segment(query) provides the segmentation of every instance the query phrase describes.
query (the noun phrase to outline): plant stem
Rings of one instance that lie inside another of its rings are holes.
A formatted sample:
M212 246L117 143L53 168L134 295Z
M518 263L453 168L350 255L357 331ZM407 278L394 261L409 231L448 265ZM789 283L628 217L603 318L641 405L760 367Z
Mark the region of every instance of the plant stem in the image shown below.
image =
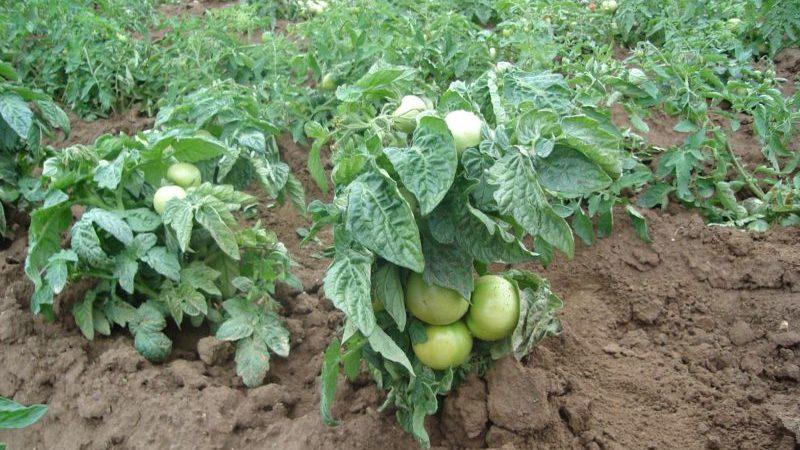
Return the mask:
M737 171L744 179L750 191L757 196L760 200L765 201L766 197L765 193L759 187L754 179L745 169L741 164L735 154L731 148L729 143L726 141L724 145L726 150L730 155L732 159L734 165Z

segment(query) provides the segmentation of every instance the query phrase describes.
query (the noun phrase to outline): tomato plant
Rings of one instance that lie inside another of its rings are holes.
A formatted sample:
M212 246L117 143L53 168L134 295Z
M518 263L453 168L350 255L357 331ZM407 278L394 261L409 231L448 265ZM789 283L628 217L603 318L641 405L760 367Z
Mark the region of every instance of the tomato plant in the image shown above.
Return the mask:
M231 151L221 141L186 130L147 131L137 136L102 136L91 146L69 147L44 161L43 182L47 190L42 207L31 213L30 242L25 271L36 287L31 304L33 311L52 319L54 300L70 284L83 279L92 283L86 295L71 307L75 321L86 338L110 334L113 326L127 327L133 335L137 351L155 363L167 359L173 344L165 332L167 317L179 325L198 326L206 321L219 339L236 342L237 372L248 386L260 385L267 371L270 352L285 357L289 351L289 334L277 312L277 304L270 295L277 280L299 285L289 272L290 260L285 248L259 223L247 228L239 223L241 212L255 205L256 199L229 186L206 183L184 189L175 185L159 186L174 162L204 163ZM74 206L84 210L72 225L72 210ZM70 241L62 248L61 233L69 229Z
M182 177L197 182L204 170L209 173L213 172L214 178L205 178L217 182L231 184L240 190L256 180L268 196L282 201L289 201L301 211L305 208L304 190L298 179L291 173L287 164L281 161L275 138L279 131L278 127L269 121L260 105L265 101L262 94L228 81L215 83L162 106L156 118L156 127L169 128L170 132L191 133L223 143L223 153L199 162L199 172L189 169L193 174L181 173ZM187 172L187 166L177 166L181 172ZM171 178L168 170L167 177Z
M33 169L39 166L48 152L42 145L42 138L54 137L53 130L60 129L67 135L71 129L66 114L46 95L38 91L29 89L21 84L16 73L10 65L0 60L0 235L6 236L8 229L6 207L11 206L18 210L27 210L31 204L36 204L42 200L42 192L39 181L33 174Z
M376 106L395 95L391 77L408 78L407 70L392 66L376 66L353 86L342 87L342 115L335 120L339 127L325 131L320 124L313 127L336 147L332 174L335 196L332 204L312 203L309 209L315 220L314 231L323 226L334 226L333 262L325 276L325 293L346 316L342 338L332 343L326 355L323 378L323 418L333 423L329 409L338 365L343 363L347 377L354 377L362 359L378 383L390 392L387 402L398 408L398 421L425 446L429 440L422 424L425 415L436 411L436 395L446 392L469 372L487 367L491 360L510 353L521 358L542 338L559 330L554 314L561 302L537 276L516 271L500 275L515 294L517 315L507 314L495 330L486 318L484 301L479 301L475 316L490 331L483 336L494 341L473 345L467 326L459 320L467 310L474 288L473 273L485 274L487 265L494 262L520 262L536 260L540 256L524 243L525 236L533 236L537 247L550 251L555 248L571 255L573 242L570 226L553 208L562 198L543 189L553 185L533 167L549 173L530 150L539 139L571 149L552 153L555 158L580 158L584 163L581 176L587 179L572 198L601 192L619 172L614 158L622 158L611 138L600 154L580 140L572 138L571 129L561 125L558 114L540 117L519 108L519 94L532 91L538 83L513 91L515 83L530 82L532 76L511 69L504 72L508 97L484 98L486 83L498 82L494 72L470 86L458 82L439 97L436 107L419 115L412 136L397 131L381 111L373 121L367 115L393 107ZM479 125L479 142L472 140L459 154L454 133L443 118L448 111L469 110ZM402 193L403 188L417 201L418 215ZM376 298L383 308L372 308ZM481 298L481 280L476 298Z

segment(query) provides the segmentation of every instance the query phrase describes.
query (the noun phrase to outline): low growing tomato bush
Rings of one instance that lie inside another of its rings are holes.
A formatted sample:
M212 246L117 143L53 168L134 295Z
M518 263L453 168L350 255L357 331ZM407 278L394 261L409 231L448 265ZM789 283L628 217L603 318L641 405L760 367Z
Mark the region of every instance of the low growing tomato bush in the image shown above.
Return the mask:
M33 170L40 165L48 151L42 144L42 138L53 137L53 130L60 129L67 135L71 129L66 114L45 94L28 88L19 82L17 74L10 65L0 61L0 235L6 236L8 227L6 210L8 206L25 211L42 200L42 192L39 180L34 175Z
M271 296L276 281L299 284L289 271L290 259L284 246L257 222L253 227L242 226L242 215L256 204L256 198L226 185L212 183L218 174L212 171L200 184L190 167L206 164L232 152L228 145L210 135L182 129L144 132L136 136L101 136L92 146L74 146L61 151L45 160L42 181L46 191L42 207L31 213L30 242L25 271L36 287L31 303L33 311L53 319L54 298L72 283L83 281L91 286L82 298L72 305L72 314L83 335L92 340L96 334L109 335L113 326L127 327L133 335L136 349L148 359L157 363L167 358L173 345L165 330L169 318L177 327L199 326L206 321L218 339L235 342L237 372L248 386L260 385L268 369L270 352L285 357L289 351L289 335L278 313L278 305ZM193 174L185 188L172 185L176 166ZM62 241L62 233L69 230L69 240Z
M437 395L448 393L467 373L485 371L493 360L508 354L522 359L542 338L559 332L560 326L555 314L562 304L543 279L530 272L515 270L491 274L491 263L550 262L556 250L572 257L575 233L588 242L610 232L613 205L624 204L640 237L647 239L647 228L640 214L619 194L622 189L640 189L647 169L623 149L625 137L604 115L574 99L562 75L524 72L507 63L502 63L470 84L455 82L442 94L420 93L437 100L414 116L414 127L397 128L392 113L403 103L414 75L400 67L378 64L354 84L337 87L339 106L327 127L315 122L306 125L310 137L332 144L334 200L329 204L314 201L309 208L315 220L312 231L332 225L335 243L328 253L334 258L324 280L325 293L346 316L341 338L331 343L324 357L321 412L326 423L336 423L330 411L339 370L352 379L364 368L388 394L384 405L396 407L399 423L424 446L430 445L423 420L438 409Z

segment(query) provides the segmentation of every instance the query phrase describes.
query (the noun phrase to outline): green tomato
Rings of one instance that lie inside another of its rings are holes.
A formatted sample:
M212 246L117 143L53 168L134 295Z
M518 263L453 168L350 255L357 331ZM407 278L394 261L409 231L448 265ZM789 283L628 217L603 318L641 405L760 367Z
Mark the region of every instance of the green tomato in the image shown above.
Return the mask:
M459 320L469 308L469 302L454 290L426 283L421 275L417 273L411 273L406 284L405 297L407 307L415 317L431 325L447 325Z
M618 6L617 2L614 0L606 0L601 3L601 10L612 13L615 12Z
M412 344L413 352L423 364L433 369L440 370L458 366L466 362L469 358L473 343L473 339L466 325L461 320L448 325L429 325L425 327L427 342Z
M394 126L399 130L406 133L410 133L413 132L417 124L416 119L419 114L429 108L428 106L422 98L414 95L408 95L403 97L397 109L392 114Z
M465 318L466 325L475 337L487 341L493 341L502 339L511 334L516 327L520 311L520 302L517 288L510 282L501 276L493 275L485 275L477 279L471 298L472 304Z
M445 122L454 138L457 151L459 155L467 148L479 145L481 141L481 134L482 120L474 113L462 110L456 110L448 113L445 117Z
M153 203L155 211L161 215L164 211L168 201L174 198L182 199L186 197L186 191L180 186L168 185L160 188L154 193Z
M194 186L199 186L202 180L200 170L195 165L188 163L175 163L168 168L167 175L167 179L172 182L181 187L186 188Z
M322 79L319 85L320 88L324 90L334 90L337 86L337 84L334 75L330 73L326 73Z

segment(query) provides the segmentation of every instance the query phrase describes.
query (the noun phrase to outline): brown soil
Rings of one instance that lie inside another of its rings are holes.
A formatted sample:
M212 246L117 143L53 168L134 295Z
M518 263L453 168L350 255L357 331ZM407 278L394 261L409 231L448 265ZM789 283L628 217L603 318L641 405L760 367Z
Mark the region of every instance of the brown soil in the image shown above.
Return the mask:
M800 48L788 48L777 54L775 58L776 76L788 80L782 85L781 90L786 97L794 95L796 88L796 83L800 81L799 73L800 75Z
M166 16L172 16L174 17L187 15L192 16L202 16L206 10L219 8L223 8L239 3L236 1L225 1L203 0L199 1L195 0L180 0L179 2L175 3L164 4L159 7L159 11Z
M441 414L428 420L434 445L444 448L471 447L609 449L646 448L793 449L800 440L800 302L800 229L775 229L763 235L704 225L698 215L672 206L666 212L646 211L653 245L637 240L624 213L617 214L614 234L591 247L579 246L572 261L559 259L549 268L531 267L545 275L565 302L562 336L549 339L521 364L504 359L483 378L473 377L444 400ZM89 342L82 337L69 314L62 313L53 325L32 317L27 308L32 288L21 271L27 242L22 235L0 253L0 394L24 403L48 403L51 409L41 422L24 430L0 431L0 439L12 449L306 449L345 448L390 450L416 448L414 441L398 427L392 412L377 412L384 395L365 379L353 384L340 381L334 413L342 422L336 429L323 426L318 415L318 378L322 351L341 326L341 314L331 307L320 287L328 261L314 256L331 237L328 232L302 250L296 230L309 224L288 205L264 209L262 218L294 254L304 291L277 290L292 334L291 358L274 358L266 386L246 390L235 374L233 362L223 356L209 362L206 330L172 330L176 348L168 362L155 366L138 355L127 332ZM323 197L305 172L305 149L281 138L282 154L302 180L311 199ZM78 123L72 137L89 143L101 132L118 130L119 125ZM670 124L658 117L648 138L666 148L674 142ZM148 124L130 117L128 133Z
M105 134L110 134L115 135L121 132L132 135L153 125L154 119L146 116L135 108L123 113L112 113L110 117L97 119L92 121L86 121L81 119L70 111L67 111L71 124L71 134L65 139L60 139L52 145L61 148L77 144L92 144L98 136Z

